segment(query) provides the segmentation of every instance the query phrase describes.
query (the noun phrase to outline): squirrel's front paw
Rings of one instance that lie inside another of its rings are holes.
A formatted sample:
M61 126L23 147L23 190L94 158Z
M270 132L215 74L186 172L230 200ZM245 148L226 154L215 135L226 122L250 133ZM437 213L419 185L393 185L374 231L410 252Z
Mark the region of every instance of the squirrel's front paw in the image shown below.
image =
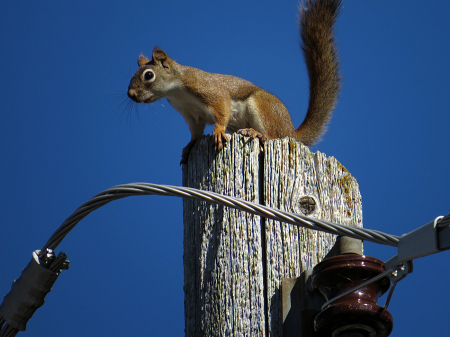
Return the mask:
M227 140L226 136L225 129L224 127L218 126L216 125L214 128L212 133L213 135L214 140L215 148L217 151L221 151L223 148L223 142L221 141L225 141Z

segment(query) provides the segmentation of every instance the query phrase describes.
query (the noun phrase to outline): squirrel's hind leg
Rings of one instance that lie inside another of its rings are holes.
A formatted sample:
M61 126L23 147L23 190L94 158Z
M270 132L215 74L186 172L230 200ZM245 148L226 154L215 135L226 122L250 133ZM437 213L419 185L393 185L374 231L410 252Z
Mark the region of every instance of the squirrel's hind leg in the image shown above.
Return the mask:
M247 137L251 137L255 139L255 138L259 139L260 143L262 144L268 139L267 136L257 131L252 128L247 128L245 129L240 129L236 132L239 134Z

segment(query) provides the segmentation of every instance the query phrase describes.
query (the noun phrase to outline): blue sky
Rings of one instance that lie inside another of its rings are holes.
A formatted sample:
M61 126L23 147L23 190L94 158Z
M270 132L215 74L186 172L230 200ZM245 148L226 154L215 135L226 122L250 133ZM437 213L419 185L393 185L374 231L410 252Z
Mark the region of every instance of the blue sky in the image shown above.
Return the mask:
M126 92L129 80L137 68L137 57L142 52L149 55L156 44L180 63L209 71L242 77L277 95L286 105L296 126L302 122L307 106L308 82L298 44L296 0L272 1L167 1L22 1L0 1L1 74L0 79L0 157L1 260L0 296L4 295L30 259L33 250L40 249L57 227L81 204L97 193L114 185L140 181L181 186L180 152L190 139L190 132L182 117L165 100L127 111ZM449 179L450 71L450 3L446 1L347 1L336 27L343 80L343 88L337 109L322 142L313 148L336 158L358 179L363 200L364 227L399 235L405 233L449 212ZM182 199L148 195L116 201L96 211L79 223L58 248L68 254L72 266L60 276L45 304L30 321L24 336L69 336L180 335L184 334ZM415 271L398 285L389 308L394 318L394 336L434 335L447 330L447 305L450 300L448 251L415 261ZM365 244L366 254L386 260L396 253L394 248Z

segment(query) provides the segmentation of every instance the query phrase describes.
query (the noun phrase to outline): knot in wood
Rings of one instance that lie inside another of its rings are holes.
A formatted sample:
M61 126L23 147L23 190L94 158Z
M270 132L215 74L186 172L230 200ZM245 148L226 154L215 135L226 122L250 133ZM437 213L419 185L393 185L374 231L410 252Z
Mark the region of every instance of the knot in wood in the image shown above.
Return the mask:
M300 209L303 214L308 215L312 213L313 213L316 208L316 203L314 198L309 196L305 196L301 198L299 203L300 205Z

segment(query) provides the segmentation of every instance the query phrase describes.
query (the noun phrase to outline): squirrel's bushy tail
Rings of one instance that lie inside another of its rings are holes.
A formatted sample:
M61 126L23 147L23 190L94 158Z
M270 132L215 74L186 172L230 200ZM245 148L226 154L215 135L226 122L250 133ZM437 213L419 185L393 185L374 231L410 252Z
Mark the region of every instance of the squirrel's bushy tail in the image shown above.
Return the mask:
M339 72L339 63L336 44L334 40L333 28L341 7L342 0L306 0L300 9L299 28L300 26L301 47L305 60L310 83L310 89L309 106L305 119L295 133L299 140L306 145L310 145L316 142L324 131L334 109L340 89L341 79Z

